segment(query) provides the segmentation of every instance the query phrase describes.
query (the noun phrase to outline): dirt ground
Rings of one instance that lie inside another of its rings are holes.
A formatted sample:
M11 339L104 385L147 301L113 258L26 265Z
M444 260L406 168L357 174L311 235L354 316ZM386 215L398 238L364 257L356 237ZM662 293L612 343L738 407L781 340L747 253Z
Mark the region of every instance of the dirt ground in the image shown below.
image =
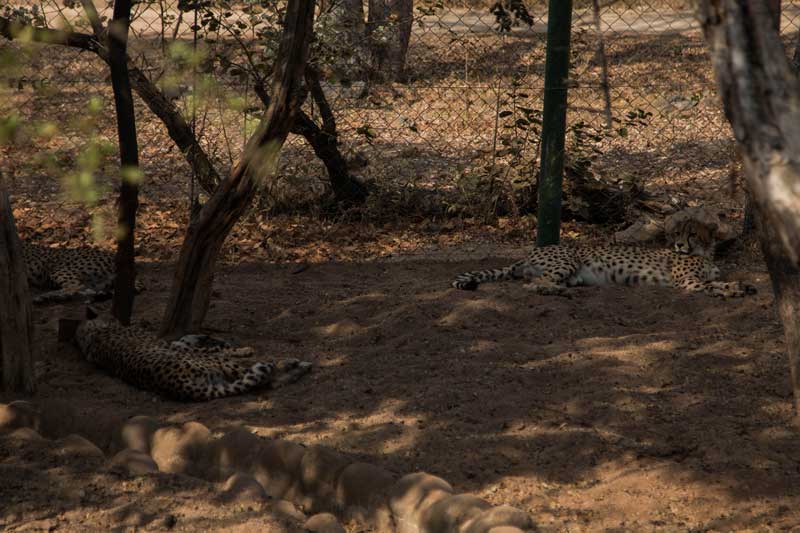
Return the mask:
M38 398L68 400L87 421L144 414L169 422L199 421L218 432L242 424L258 434L308 444L323 444L401 474L424 470L449 480L456 489L530 511L544 531L652 530L667 531L788 530L800 523L800 440L791 423L790 390L779 325L774 318L768 278L761 264L724 265L732 278L750 281L760 289L756 297L727 301L655 288L577 288L567 297L533 296L512 283L487 285L472 293L447 288L453 274L492 263L500 266L521 253L508 247L461 248L378 261L311 264L299 273L296 264L247 263L223 268L217 279L217 293L207 321L210 333L257 347L264 357L295 357L315 362L315 371L296 384L275 391L199 404L171 402L128 386L91 368L71 347L55 345L56 317L71 311L57 306L37 311L38 334L44 353ZM65 464L51 457L6 447L0 451L0 467L16 482L0 491L0 524L13 531L24 524L62 531L107 529L123 503L138 502L143 511L165 517L152 523L157 530L174 517L178 529L258 528L279 531L290 527L252 509L216 505L207 483L189 479L130 481L115 479L93 463ZM171 279L172 264L153 262L141 266L148 289L137 302L137 317L153 323L160 319ZM57 477L59 487L41 485L47 473Z
M58 306L36 310L37 339L42 358L36 402L60 400L74 406L89 438L103 447L110 421L146 414L165 422L199 421L218 433L242 425L260 435L328 446L401 475L421 469L447 479L457 490L530 511L543 531L666 531L795 530L800 522L800 440L792 416L788 371L764 265L745 250L722 265L729 276L756 284L760 294L743 300L725 301L658 288L578 288L565 297L533 296L514 284L487 285L473 293L451 290L448 283L460 271L503 264L522 255L534 228L531 217L501 218L484 225L475 214L447 218L430 209L419 191L449 192L444 198L458 208L475 200L461 187L490 157L497 106L496 77L517 75L526 64L521 87L539 87L545 49L522 36L468 35L453 41L431 32L411 43L414 86L377 94L370 106L335 103L342 142L350 151L364 150L371 162L358 175L381 186L365 208L334 217L305 213L277 216L254 209L229 237L207 322L209 333L256 347L265 358L294 357L314 362L315 371L296 384L277 390L200 404L176 403L133 388L85 364L72 347L56 345L57 318L80 310ZM656 39L621 34L605 43L611 62L615 113L639 107L657 112L647 124L605 146L595 165L600 175L636 177L658 201L677 208L697 204L719 208L727 221L739 225L743 200L729 175L730 143L700 35L667 33ZM67 460L46 442L0 439L0 530L105 531L148 523L149 530L296 531L299 527L267 505L219 504L212 484L183 476L153 475L131 481L106 472L104 460L90 453ZM161 320L186 222L189 170L162 126L137 104L144 183L137 231L141 276L149 289L137 300L136 319L155 325ZM51 246L77 246L91 242L91 215L64 197L59 177L74 166L84 137L59 137L16 145L6 163L21 236ZM88 56L57 49L37 56L28 71L51 81L46 92L25 83L6 103L29 120L52 120L72 132L90 94L104 96L108 113L98 118L105 139L116 138L105 71ZM593 39L575 41L575 77L587 86L571 91L571 121L599 102ZM320 164L294 144L288 157L292 188L317 190L324 176ZM580 242L605 241L619 227L599 228L569 222L561 235ZM210 119L202 137L222 169L227 163L219 126ZM114 192L88 212L114 221ZM358 130L372 124L380 136L368 144ZM116 156L99 173L116 183ZM466 91L461 74L476 86ZM17 399L0 393L0 403Z

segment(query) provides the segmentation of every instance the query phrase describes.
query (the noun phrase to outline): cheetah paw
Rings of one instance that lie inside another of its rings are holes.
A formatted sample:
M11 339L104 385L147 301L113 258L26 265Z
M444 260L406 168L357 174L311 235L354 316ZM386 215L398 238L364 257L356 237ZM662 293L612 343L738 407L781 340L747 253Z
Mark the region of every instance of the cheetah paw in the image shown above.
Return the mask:
M531 291L541 295L563 295L565 291L565 287L554 285L545 285L534 283L523 284L523 288Z
M275 388L296 382L311 371L313 366L311 362L303 361L293 358L278 362L277 367L277 372L278 376L272 383L272 387Z

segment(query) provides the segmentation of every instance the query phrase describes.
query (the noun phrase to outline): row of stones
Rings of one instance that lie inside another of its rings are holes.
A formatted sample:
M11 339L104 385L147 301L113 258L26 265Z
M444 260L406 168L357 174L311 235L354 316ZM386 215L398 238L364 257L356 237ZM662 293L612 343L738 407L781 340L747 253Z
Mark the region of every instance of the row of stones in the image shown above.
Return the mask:
M305 447L290 441L260 438L244 428L235 429L215 439L207 427L195 422L164 427L152 418L139 416L130 419L115 428L109 446L111 468L134 476L156 471L189 475L213 482L225 482L222 497L231 499L241 492L263 492L267 497L292 502L311 514L317 514L316 525L309 519L306 528L313 531L335 531L338 524L332 524L318 513L334 513L346 521L356 521L380 530L400 533L438 533L453 532L476 533L509 533L535 529L530 514L509 506L492 506L489 502L472 495L455 493L451 485L441 478L424 473L410 474L398 479L388 471L368 463L350 461L338 453L322 446ZM37 429L36 411L26 402L14 402L6 406L0 405L0 431L21 427Z

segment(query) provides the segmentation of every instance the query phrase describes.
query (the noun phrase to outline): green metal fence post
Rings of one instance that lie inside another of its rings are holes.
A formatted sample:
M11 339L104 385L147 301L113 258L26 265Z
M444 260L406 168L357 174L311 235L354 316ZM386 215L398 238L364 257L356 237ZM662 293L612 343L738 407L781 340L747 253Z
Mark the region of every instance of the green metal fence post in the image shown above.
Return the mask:
M569 67L569 59L572 0L549 0L547 33L543 121L541 151L540 176L538 186L538 206L537 245L542 246L559 243L562 194L567 98L567 82Z

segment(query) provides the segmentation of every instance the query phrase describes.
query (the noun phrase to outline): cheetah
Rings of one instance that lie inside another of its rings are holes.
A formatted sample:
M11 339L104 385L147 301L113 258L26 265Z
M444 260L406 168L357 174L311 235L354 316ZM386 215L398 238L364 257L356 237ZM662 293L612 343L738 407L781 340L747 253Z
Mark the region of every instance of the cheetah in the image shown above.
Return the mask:
M138 388L153 391L178 400L189 401L204 401L246 393L273 384L277 369L284 373L283 381L295 381L311 370L311 363L291 359L279 365L269 362L257 362L251 365L235 360L254 356L254 349L247 347L236 347L224 341L203 335L186 335L173 342L160 339L145 329L137 326L124 327L116 321L98 318L93 310L88 310L86 320L61 320L59 333L60 341L72 340L87 361L109 373Z
M113 291L113 284L115 273L114 255L107 251L92 247L70 248L54 248L22 241L23 256L27 266L29 284L34 287L46 291L33 297L33 303L38 304L66 301L79 298L97 300L110 297ZM137 281L136 286L137 293L144 289L143 284Z
M527 258L504 268L469 272L457 276L451 287L464 290L476 290L479 284L493 281L526 280L525 288L540 294L559 294L569 287L581 285L589 286L615 284L636 285L644 284L678 288L691 292L702 293L717 297L740 297L755 293L756 289L752 285L736 281L728 282L718 281L720 270L712 263L714 248L710 230L702 225L690 220L678 227L673 238L673 249L652 250L626 246L588 246L574 248L558 245L535 248Z

